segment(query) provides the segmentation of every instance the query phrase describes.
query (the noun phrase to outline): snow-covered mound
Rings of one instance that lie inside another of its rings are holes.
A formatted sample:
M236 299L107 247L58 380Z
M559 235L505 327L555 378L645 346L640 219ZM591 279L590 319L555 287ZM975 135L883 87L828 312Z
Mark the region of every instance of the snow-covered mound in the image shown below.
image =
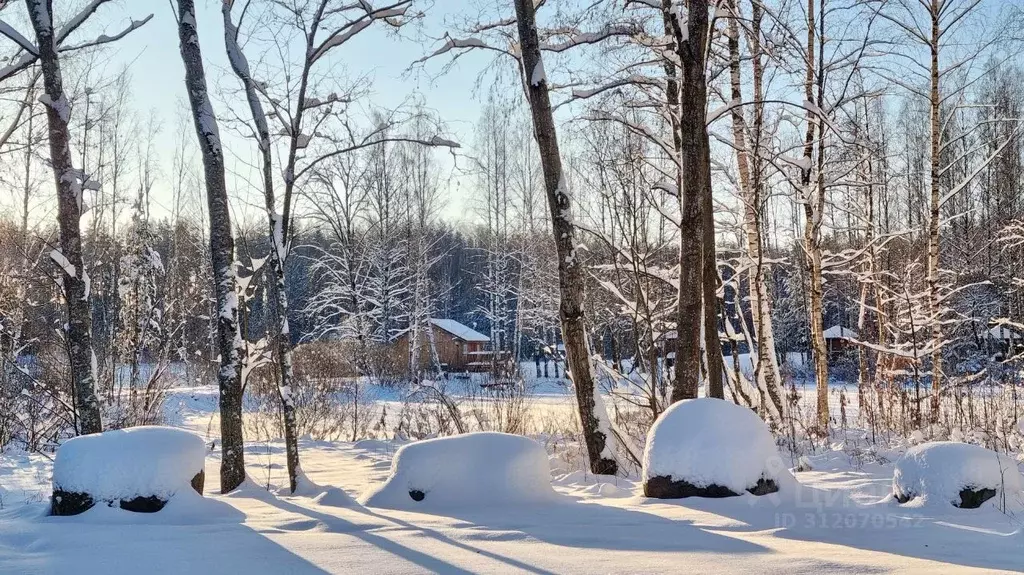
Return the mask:
M549 501L556 496L550 483L550 474L547 454L540 444L525 437L501 433L479 432L450 437L431 439L403 446L395 454L388 479L384 483L360 498L364 505L377 507L415 509L428 505L434 507L535 503Z
M177 493L193 489L201 494L204 475L205 444L199 437L185 430L156 426L144 426L77 437L67 441L58 449L53 467L53 485L52 512L56 515L70 515L80 513L98 503L118 504L124 509L155 512Z
M662 413L649 431L644 455L642 477L644 494L650 497L675 498L692 496L721 497L742 494L746 491L759 495L773 492L783 485L795 481L785 467L778 453L775 441L768 427L752 410L721 399L701 398L677 402Z
M988 501L1003 510L1019 510L1023 508L1022 491L1024 483L1017 465L1011 458L977 445L944 441L926 443L912 447L896 462L893 480L893 497L902 504L913 500L917 505L938 504L951 504L956 507L975 508Z
M286 488L282 488L278 495L287 495L304 496L312 498L317 504L334 507L353 507L357 506L355 499L343 490L337 487L319 485L308 478L304 473L300 473L297 479L296 489L294 493L288 493Z

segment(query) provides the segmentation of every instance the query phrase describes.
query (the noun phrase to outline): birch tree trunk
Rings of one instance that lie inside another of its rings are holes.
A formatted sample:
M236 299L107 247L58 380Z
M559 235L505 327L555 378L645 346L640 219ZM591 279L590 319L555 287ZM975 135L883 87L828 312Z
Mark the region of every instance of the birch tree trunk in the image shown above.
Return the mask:
M234 261L234 248L226 186L224 158L217 124L208 93L198 36L193 0L178 0L178 28L180 51L185 70L185 82L199 146L202 153L210 228L210 247L217 305L216 348L220 356L220 369L218 375L222 456L220 474L221 492L225 493L237 488L245 479L242 421L242 390L239 360L242 346L238 325L238 300L235 288Z
M16 294L18 302L13 320L13 330L8 358L12 361L16 360L20 349L26 324L28 304L27 298L29 283L27 279L29 276L28 271L32 265L27 245L23 245L21 250L20 268L18 272L21 278L18 282ZM22 193L20 209L20 224L19 231L23 242L27 242L29 237L29 227L30 199L32 195L32 159L36 143L33 126L33 115L29 113L26 122L26 130L24 164ZM35 80L26 94L26 101L31 101L34 90Z
M822 253L820 243L820 231L824 208L823 153L824 123L812 106L820 101L823 89L823 75L815 54L816 40L815 0L807 0L807 29L805 99L810 103L806 112L807 124L804 149L804 162L801 175L801 192L805 218L803 234L803 245L805 253L809 300L808 318L811 332L810 342L813 358L816 383L816 410L818 431L823 434L827 433L829 421L827 351L823 331ZM818 148L816 165L814 152L815 144ZM816 62L819 67L816 74Z
M756 0L752 4L750 40L754 92L753 96L754 132L751 136L754 142L748 142L747 125L742 107L736 105L731 111L732 128L743 207L743 228L750 265L749 276L749 290L751 313L757 356L754 366L754 378L762 398L761 407L768 419L780 424L785 411L784 393L781 389L781 377L774 341L774 333L763 253L761 231L761 175L759 158L761 130L763 123L763 106L760 26L762 15L761 7ZM738 20L740 16L738 4L732 0L733 17L729 18L727 40L729 54L731 99L734 104L743 102Z
M858 175L865 189L866 218L864 222L865 229L864 242L867 249L867 258L864 265L858 304L858 333L864 338L869 326L868 307L869 296L873 289L874 301L874 321L880 324L879 311L881 307L877 291L877 273L875 239L875 199L871 150L865 148L861 154ZM865 395L869 387L877 390L877 366L874 379L869 374L870 349L863 346L858 346L858 391L860 406L865 406ZM864 102L864 117L865 139L869 146L873 144L869 102L865 97ZM877 425L877 411L869 421L873 427ZM875 406L869 406L870 411Z
M591 359L584 312L584 272L576 251L571 196L564 176L546 78L539 72L543 70L533 0L515 0L523 80L530 104L535 136L539 149L558 262L560 297L559 313L567 365L574 385L584 439L591 471L597 474L614 474L618 471L611 426L600 395Z
M930 120L930 194L927 249L927 305L931 326L932 351L931 356L932 392L930 408L930 419L933 424L938 421L942 380L942 343L943 333L940 317L939 271L940 213L940 183L941 163L940 150L941 138L940 109L941 103L939 58L940 44L942 30L939 23L943 3L938 0L931 0L931 10L932 22L930 42L931 61L929 102Z
M286 459L290 492L295 493L301 472L295 408L292 392L293 377L292 358L292 347L288 323L288 302L284 267L288 250L284 219L276 214L276 200L274 190L270 135L265 113L247 61L237 41L237 29L233 23L231 15L232 1L225 1L222 5L226 49L232 69L243 84L257 138L261 156L262 180L270 240L269 265L266 284L269 299L271 348L276 356L278 390L282 408L286 451Z
M43 101L46 106L51 164L57 189L59 236L60 249L51 253L51 257L63 268L62 280L63 292L68 312L66 334L75 408L78 419L78 432L82 434L100 433L103 429L101 407L95 391L96 373L96 362L92 344L92 321L88 277L83 261L80 222L83 208L82 185L82 172L74 168L70 148L69 122L71 109L64 90L57 43L51 18L51 0L26 0L27 9L36 37L43 80Z

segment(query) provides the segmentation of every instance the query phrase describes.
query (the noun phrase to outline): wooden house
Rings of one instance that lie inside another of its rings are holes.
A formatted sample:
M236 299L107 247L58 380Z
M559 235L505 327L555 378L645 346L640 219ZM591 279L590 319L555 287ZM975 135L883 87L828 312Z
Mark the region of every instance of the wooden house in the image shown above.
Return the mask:
M997 325L988 330L987 336L991 343L990 346L996 356L1001 359L1010 354L1018 352L1024 345L1024 338L1017 332L1004 325Z
M847 351L855 347L854 341L858 339L858 334L854 331L840 325L835 325L824 330L824 336L827 352L830 358L841 355Z
M492 364L492 352L486 349L490 341L489 337L478 332L454 320L434 318L430 320L434 344L442 369L447 372L490 371ZM433 359L428 334L422 331L418 334L418 367L422 370L433 369ZM410 344L410 332L405 332L393 340L391 347L395 356L407 366L409 362Z

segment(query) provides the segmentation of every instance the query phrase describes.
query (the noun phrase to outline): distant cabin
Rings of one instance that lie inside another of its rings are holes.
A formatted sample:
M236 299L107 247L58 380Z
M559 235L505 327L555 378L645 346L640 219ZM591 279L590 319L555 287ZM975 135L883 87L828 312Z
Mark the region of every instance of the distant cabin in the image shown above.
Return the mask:
M676 330L669 330L657 336L654 343L659 348L660 354L666 361L667 367L672 367L674 364L676 353L678 346L678 338ZM727 362L731 362L734 352L739 355L744 355L750 353L748 342L742 336L730 338L728 333L719 332L720 341L723 357L727 358Z
M666 360L666 367L673 367L678 345L677 338L677 330L669 330L659 335L655 340L655 345L660 348L660 356Z
M989 339L993 342L995 351L999 354L1005 354L1009 353L1011 349L1019 350L1024 343L1024 339L1021 334L1003 325L997 325L988 330L987 335Z
M447 372L490 371L492 352L485 349L490 342L490 338L455 320L434 318L429 320L432 328L434 343L441 366ZM418 367L422 370L429 370L433 368L433 360L428 335L424 329L418 335ZM396 359L408 366L410 345L410 332L407 331L393 340L391 346Z
M854 347L854 341L859 338L857 332L839 325L835 325L824 330L824 337L826 344L826 348L829 356L839 355Z

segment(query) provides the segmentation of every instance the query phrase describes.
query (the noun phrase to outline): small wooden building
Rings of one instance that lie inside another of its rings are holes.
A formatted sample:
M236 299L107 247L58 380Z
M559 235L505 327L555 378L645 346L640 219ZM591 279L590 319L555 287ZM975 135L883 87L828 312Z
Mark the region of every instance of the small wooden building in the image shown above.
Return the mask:
M854 341L858 339L858 334L854 331L840 325L835 325L824 330L824 337L828 354L830 357L842 354L855 346Z
M487 371L491 369L491 352L486 349L490 338L461 323L451 319L432 318L430 322L433 334L434 345L442 368L447 372ZM433 367L430 340L425 332L421 332L419 336L418 365L421 370L428 370ZM406 332L396 338L391 345L395 356L404 359L404 365L408 365L410 348L410 333Z
M996 355L1001 358L1012 352L1018 352L1024 345L1024 339L1021 334L1004 325L996 325L987 331L987 336L991 343L991 348Z

